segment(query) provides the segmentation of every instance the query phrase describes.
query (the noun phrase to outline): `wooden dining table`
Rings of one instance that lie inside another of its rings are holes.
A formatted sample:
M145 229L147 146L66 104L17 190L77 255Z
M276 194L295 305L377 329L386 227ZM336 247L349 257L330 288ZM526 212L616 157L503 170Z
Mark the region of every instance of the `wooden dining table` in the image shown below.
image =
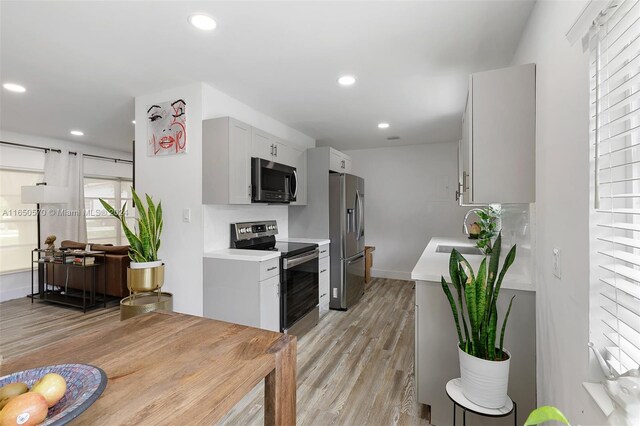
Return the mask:
M296 425L296 363L297 337L255 328L200 317L168 312L152 312L117 323L106 324L96 330L67 338L6 360L0 364L0 376L27 369L48 365L67 363L82 363L94 365L104 370L108 378L106 389L97 401L73 421L72 425L171 425L214 424L261 381L265 381L264 424L269 425Z

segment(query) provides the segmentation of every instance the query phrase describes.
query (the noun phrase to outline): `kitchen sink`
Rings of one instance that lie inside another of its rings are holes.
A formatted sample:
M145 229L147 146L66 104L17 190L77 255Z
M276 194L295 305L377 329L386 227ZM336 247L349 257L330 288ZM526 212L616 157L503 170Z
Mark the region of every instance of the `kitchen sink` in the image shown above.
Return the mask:
M438 245L436 249L436 253L451 253L453 249L456 249L459 253L463 254L472 255L483 255L482 251L478 248L474 246L458 246L442 245Z

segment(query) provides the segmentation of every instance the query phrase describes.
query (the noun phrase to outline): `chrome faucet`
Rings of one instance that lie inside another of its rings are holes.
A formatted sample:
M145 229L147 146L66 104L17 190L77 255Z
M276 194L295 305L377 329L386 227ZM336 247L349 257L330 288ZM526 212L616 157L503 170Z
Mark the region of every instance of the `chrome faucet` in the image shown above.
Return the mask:
M481 211L483 210L480 208L472 208L474 209L470 209L466 214L464 218L463 225L463 232L465 235L469 235L469 232L467 222L469 217L472 212L476 212Z

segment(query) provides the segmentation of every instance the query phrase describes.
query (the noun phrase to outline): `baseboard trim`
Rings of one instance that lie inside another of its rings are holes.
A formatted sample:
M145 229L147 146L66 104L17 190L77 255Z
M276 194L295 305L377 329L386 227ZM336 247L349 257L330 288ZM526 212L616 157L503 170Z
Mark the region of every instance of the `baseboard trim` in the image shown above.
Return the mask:
M386 270L372 268L371 273L372 277L379 278L395 279L400 280L411 281L411 273L409 272L398 271Z
M5 290L0 289L0 302L17 299L25 297L31 293L31 285L22 287Z

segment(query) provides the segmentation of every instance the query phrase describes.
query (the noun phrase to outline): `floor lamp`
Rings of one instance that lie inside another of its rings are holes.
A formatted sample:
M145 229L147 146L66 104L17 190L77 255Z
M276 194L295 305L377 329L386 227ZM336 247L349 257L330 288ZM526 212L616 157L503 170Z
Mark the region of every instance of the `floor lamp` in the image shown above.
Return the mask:
M32 186L21 186L21 202L24 204L36 204L37 212L37 249L41 249L41 215L40 208L42 204L66 204L69 200L69 193L67 187L54 186L48 185L45 181ZM38 267L38 274L39 278L38 285L38 291L41 297L44 290L44 268L41 268L39 262Z
M54 186L48 185L45 181L32 186L21 186L21 202L24 204L36 204L37 210L37 237L38 241L37 246L38 250L41 246L41 228L40 221L41 215L40 208L41 204L66 204L69 200L68 187Z

